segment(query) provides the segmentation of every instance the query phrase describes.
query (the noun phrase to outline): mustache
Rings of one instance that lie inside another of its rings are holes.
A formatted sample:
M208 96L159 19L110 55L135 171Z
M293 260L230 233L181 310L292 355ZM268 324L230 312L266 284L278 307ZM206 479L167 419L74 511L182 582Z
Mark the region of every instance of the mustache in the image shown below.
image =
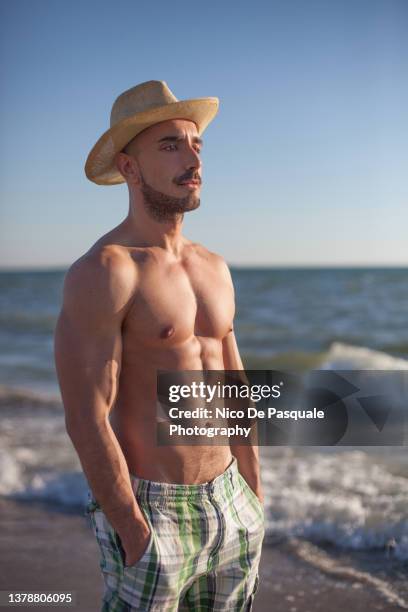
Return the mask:
M194 180L200 183L201 185L201 177L196 173L190 173L184 175L178 179L176 181L177 184L187 181L192 180Z

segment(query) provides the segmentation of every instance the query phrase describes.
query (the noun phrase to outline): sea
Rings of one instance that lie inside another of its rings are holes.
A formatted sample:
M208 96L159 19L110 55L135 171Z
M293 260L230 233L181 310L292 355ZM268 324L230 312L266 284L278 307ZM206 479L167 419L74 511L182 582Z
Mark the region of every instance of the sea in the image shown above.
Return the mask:
M408 268L232 268L237 305L235 332L246 369L284 369L306 372L319 369L408 370ZM276 446L260 448L262 478L265 497L266 544L273 545L284 540L298 543L299 555L319 566L322 553L338 560L347 571L364 572L394 589L408 602L408 447L317 447ZM55 506L67 512L83 512L87 499L87 484L77 456L65 429L64 416L53 359L53 334L61 303L65 270L0 271L0 497Z

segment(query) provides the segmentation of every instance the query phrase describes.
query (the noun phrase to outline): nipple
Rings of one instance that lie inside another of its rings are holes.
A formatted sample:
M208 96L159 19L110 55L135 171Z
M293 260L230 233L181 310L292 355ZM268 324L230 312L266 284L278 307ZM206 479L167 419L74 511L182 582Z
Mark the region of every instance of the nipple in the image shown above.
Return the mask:
M168 326L167 326L162 330L160 334L160 338L166 339L172 336L175 332L174 326L170 325Z

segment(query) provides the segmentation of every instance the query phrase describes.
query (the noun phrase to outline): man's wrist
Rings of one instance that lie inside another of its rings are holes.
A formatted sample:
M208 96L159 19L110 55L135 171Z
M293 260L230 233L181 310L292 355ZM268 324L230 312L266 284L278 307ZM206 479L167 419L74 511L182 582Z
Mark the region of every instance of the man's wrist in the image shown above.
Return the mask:
M257 489L256 494L261 504L264 505L264 495L262 489Z
M149 525L140 510L139 512L131 517L128 517L114 527L125 547L131 546L151 533Z
M127 539L128 535L133 533L136 530L139 534L144 531L148 531L149 529L144 516L136 500L134 500L130 507L129 505L122 506L118 506L114 509L110 508L108 512L104 511L107 517L116 532L121 536L119 537Z

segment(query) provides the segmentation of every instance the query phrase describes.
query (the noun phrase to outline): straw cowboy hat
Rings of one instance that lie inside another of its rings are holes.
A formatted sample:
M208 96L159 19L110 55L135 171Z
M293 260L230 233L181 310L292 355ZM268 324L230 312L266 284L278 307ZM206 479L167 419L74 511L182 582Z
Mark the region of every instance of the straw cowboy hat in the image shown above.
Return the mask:
M209 97L185 100L179 101L170 90L164 81L151 80L140 84L122 93L115 101L112 108L110 120L110 128L102 135L89 153L85 166L85 173L89 180L101 185L111 185L126 182L116 167L115 162L116 154L122 150L138 133L150 126L169 119L184 119L193 121L197 126L199 136L215 116L218 110L219 100L215 97Z

